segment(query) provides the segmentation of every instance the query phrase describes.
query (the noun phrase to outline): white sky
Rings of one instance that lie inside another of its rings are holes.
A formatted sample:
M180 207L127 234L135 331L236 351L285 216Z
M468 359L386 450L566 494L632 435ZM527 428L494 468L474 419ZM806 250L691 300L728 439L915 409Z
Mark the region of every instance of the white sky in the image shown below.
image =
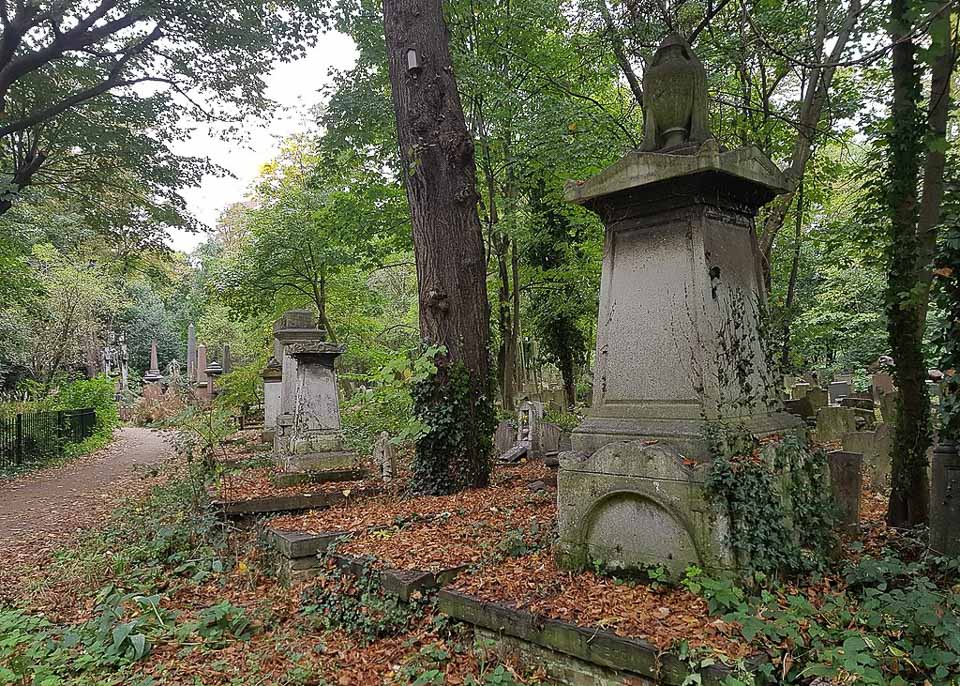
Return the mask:
M208 157L216 164L232 172L235 178L227 177L205 176L199 186L184 187L181 191L191 212L203 223L212 228L224 207L244 199L246 190L258 174L261 165L273 158L282 138L307 127L307 111L320 100L319 89L329 82L328 70L332 67L343 69L353 66L356 54L353 40L343 34L331 33L322 36L315 47L302 59L295 62L278 64L266 79L268 96L283 107L270 122L251 124L250 138L243 143L224 141L214 135L206 125L199 125L189 141L174 147L177 153ZM206 239L206 235L173 231L169 241L175 249L188 252Z

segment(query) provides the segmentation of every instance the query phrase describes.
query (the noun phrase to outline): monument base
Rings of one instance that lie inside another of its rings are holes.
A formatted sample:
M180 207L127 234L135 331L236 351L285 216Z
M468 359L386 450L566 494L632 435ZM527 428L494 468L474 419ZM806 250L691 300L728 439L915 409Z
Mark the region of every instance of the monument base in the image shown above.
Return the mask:
M681 578L689 566L696 565L712 573L730 572L736 568L736 561L729 543L729 520L724 511L713 506L708 500L704 485L709 464L691 465L675 448L649 441L611 442L591 455L575 451L561 453L558 483L559 523L558 563L567 568L585 568L599 560L606 568L641 571L661 565L672 578Z
M319 452L291 455L285 460L284 469L291 472L314 472L334 470L345 470L353 468L357 461L357 455L350 451L330 451L328 452Z
M572 433L571 442L574 451L591 454L611 443L629 441L659 441L673 446L683 457L704 462L710 458L704 431L707 422L700 418L654 418L620 417L589 415ZM741 423L753 434L759 436L769 436L780 432L794 430L804 425L802 419L785 412L772 412L767 414L761 414L729 419L730 423Z

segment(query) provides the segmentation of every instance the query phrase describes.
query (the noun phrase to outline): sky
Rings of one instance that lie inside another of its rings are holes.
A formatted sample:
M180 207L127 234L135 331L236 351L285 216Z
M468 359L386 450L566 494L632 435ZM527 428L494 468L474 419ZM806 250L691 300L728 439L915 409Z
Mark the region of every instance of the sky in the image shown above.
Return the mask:
M206 125L199 124L191 138L175 147L177 153L208 157L216 164L230 171L235 177L205 176L199 186L185 187L180 190L191 212L204 224L212 228L223 209L230 204L243 200L247 189L258 174L260 167L274 157L282 138L307 127L307 111L320 100L319 90L329 82L328 72L331 67L346 69L353 65L356 55L355 46L350 38L342 34L330 33L323 36L304 58L295 62L278 64L266 79L268 96L283 107L265 126L260 123L251 129L249 139L241 143L220 140ZM188 252L206 239L206 235L174 230L169 238L173 248Z

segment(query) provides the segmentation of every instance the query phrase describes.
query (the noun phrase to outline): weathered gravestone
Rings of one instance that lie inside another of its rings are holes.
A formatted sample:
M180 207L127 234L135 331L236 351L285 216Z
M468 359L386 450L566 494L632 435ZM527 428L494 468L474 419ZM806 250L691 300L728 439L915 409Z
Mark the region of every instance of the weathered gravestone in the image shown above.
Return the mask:
M558 453L560 449L560 443L562 435L562 430L560 426L550 423L543 423L540 428L540 447L543 455L554 455Z
M577 567L595 561L627 568L662 563L676 573L692 562L708 569L728 568L733 562L725 543L725 514L713 510L704 496L704 468L692 468L710 459L703 431L708 422L722 418L740 422L756 434L769 434L800 425L800 420L784 412L778 397L780 380L766 364L758 328L762 280L754 244L754 218L758 209L786 188L782 173L754 147L722 152L709 133L684 129L706 119L705 101L706 79L701 63L681 39L671 35L657 51L645 76L649 98L644 150L630 153L592 179L567 185L566 199L597 212L604 221L605 231L592 408L572 436L573 451L561 454L558 496L561 564Z
M846 434L842 438L842 447L845 452L859 453L863 455L863 474L864 480L869 487L875 490L882 490L889 486L891 470L891 435L888 424L881 424L873 431L858 431Z
M526 400L518 407L519 422L517 444L526 447L531 457L540 457L542 453L540 443L540 432L544 411L544 405L540 402Z
M820 409L817 414L816 429L817 440L821 442L832 442L841 440L844 435L857 430L856 412L851 408L836 406L828 406Z
M803 398L794 400L786 400L784 404L786 411L799 417L806 420L815 418L815 412L808 397Z
M884 394L893 393L895 389L892 375L884 372L878 372L873 375L872 380L872 386L874 397L878 402Z
M216 361L210 361L203 372L207 380L206 392L209 400L217 396L218 390L217 386L217 379L222 375L223 371L222 366Z
M955 443L946 441L939 444L934 448L931 467L930 547L936 552L946 556L955 557L960 555L960 454Z
M829 402L836 405L841 398L851 395L851 387L849 382L845 381L835 381L829 384L828 389Z
M283 347L282 363L281 404L274 447L276 461L287 471L301 472L350 469L355 463L355 454L344 449L342 441L335 359L345 351L342 347L324 340L325 333L314 325L312 311L294 310L286 313L281 319L280 325L274 329L275 336Z
M511 422L504 420L498 424L494 437L494 444L495 454L499 456L512 448L516 444L517 430Z
M141 393L146 400L159 401L163 395L163 389L161 383L163 379L159 367L156 339L151 342L150 359L150 367L143 377L144 385Z
M880 398L880 411L883 422L892 426L896 424L897 410L898 394L895 390L894 392L882 394Z
M272 443L275 436L277 421L280 411L280 404L282 380L281 363L275 358L271 357L267 364L261 372L261 376L263 380L264 404L264 429L262 433L262 442Z
M198 400L202 402L209 401L212 396L209 394L210 388L205 372L208 366L207 361L207 350L206 346L201 344L197 348L197 356L195 372L196 376L196 385L194 393Z
M862 484L862 466L863 458L862 454L843 451L833 451L828 454L828 461L832 495L837 511L837 525L839 529L851 533L855 533L859 530L860 514L860 500Z
M813 388L811 384L804 382L795 383L791 390L791 399L795 400L799 400L805 397L811 388Z
M386 483L391 482L396 474L396 451L388 433L384 431L379 436L374 446L373 455L373 461L377 468L381 478Z
M812 387L807 392L805 397L810 402L814 415L818 412L820 408L827 406L829 403L827 391L818 387Z

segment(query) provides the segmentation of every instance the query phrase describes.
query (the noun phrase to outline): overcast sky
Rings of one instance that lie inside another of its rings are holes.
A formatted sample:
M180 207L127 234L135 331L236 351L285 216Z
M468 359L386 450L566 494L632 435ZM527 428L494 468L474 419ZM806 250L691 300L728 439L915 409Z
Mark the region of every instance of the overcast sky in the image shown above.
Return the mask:
M334 33L324 35L304 59L291 63L279 64L266 79L269 97L285 108L266 125L251 128L249 140L242 144L220 140L204 126L199 126L190 141L176 147L178 153L209 157L213 162L230 171L235 178L206 176L199 187L186 187L181 190L191 212L211 228L225 206L243 199L246 191L257 175L261 165L273 158L282 138L307 127L306 112L321 99L318 92L329 80L328 72L331 67L349 68L355 60L355 46L349 37ZM205 239L205 235L174 231L170 241L174 248L188 252Z

